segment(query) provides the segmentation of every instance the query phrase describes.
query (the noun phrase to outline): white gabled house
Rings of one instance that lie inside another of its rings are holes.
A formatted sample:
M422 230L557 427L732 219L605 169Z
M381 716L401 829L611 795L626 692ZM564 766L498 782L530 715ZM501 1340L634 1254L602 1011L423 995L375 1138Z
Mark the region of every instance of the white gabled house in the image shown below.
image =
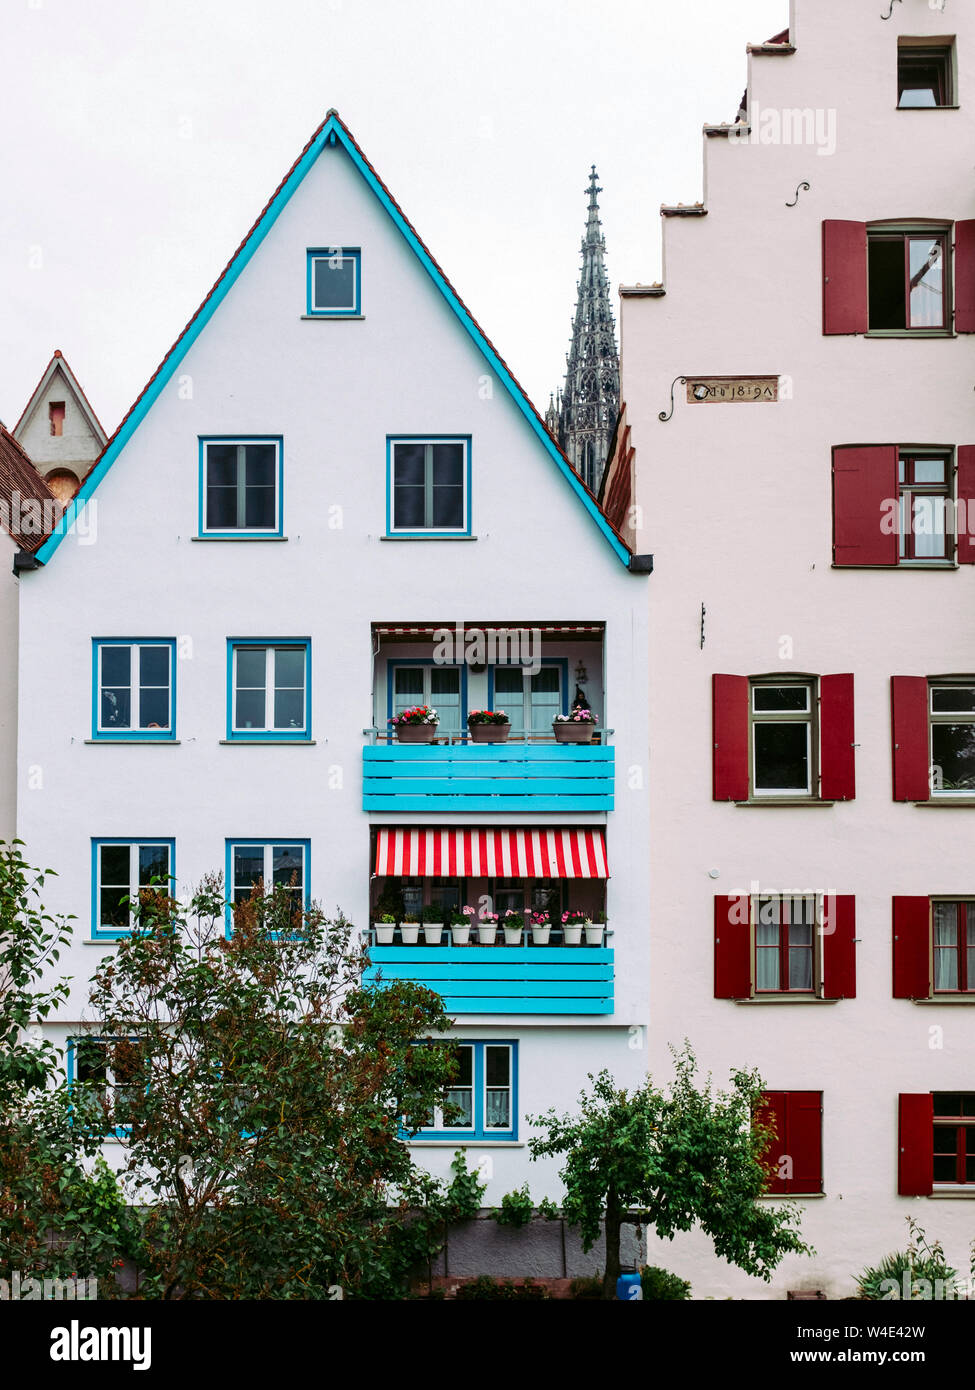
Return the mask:
M119 427L68 510L77 533L51 536L22 580L18 830L32 856L58 866L48 906L80 917L67 966L77 980L68 1008L50 1027L68 1041L87 1017L85 979L129 924L118 902L155 872L172 873L182 894L213 868L225 869L229 894L245 894L256 877L292 877L306 895L368 928L382 900L404 916L434 904L522 912L547 906L555 922L548 945L460 944L445 930L439 945L395 937L373 951L385 978L418 977L442 992L468 1053L457 1095L470 1123L423 1133L421 1161L444 1174L459 1143L489 1172L488 1203L528 1179L535 1197L561 1195L553 1167L528 1164L526 1115L573 1104L589 1073L606 1067L625 1085L646 1071L648 1008L648 556L633 555L547 434L543 422L335 112L329 113ZM436 744L418 748L392 739L391 717L424 702L440 710ZM583 702L599 716L593 742L564 746L553 741L553 717ZM491 706L511 714L508 743L472 744L466 713ZM601 944L562 944L561 911L607 920Z

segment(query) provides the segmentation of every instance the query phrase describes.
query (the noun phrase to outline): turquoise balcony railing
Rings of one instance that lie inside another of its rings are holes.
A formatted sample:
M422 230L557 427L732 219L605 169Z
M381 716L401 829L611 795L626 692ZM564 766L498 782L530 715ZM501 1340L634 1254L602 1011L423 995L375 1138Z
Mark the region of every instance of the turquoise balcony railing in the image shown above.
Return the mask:
M451 1015L471 1014L610 1015L614 1007L614 950L609 947L432 947L418 945L369 947L370 965L364 976L364 984L389 983L400 980L423 984L443 997L446 1012Z
M614 747L603 744L494 744L406 745L391 743L363 747L363 810L371 812L448 812L477 813L540 812L602 813L614 809Z

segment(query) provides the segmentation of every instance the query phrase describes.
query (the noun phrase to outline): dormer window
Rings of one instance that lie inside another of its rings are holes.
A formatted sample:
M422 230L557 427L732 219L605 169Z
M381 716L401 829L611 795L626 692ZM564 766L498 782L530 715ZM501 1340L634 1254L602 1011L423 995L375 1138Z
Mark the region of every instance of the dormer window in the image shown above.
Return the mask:
M307 317L359 317L361 313L360 275L361 253L358 248L342 247L310 249L307 254Z
M49 416L50 432L51 436L62 436L65 414L65 401L51 401L49 404Z
M902 109L929 109L954 106L953 83L953 45L949 42L920 43L906 39L900 39L898 47L898 107Z

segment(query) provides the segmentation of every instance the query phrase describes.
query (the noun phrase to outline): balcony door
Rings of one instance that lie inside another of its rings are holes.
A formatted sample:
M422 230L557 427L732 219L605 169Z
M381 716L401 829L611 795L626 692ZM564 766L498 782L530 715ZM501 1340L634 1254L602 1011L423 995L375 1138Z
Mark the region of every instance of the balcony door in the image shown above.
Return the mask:
M552 722L555 715L564 712L565 686L565 661L543 662L541 670L534 674L521 666L499 666L494 669L492 707L505 710L511 721L511 737L529 742L552 738Z
M391 716L412 707L425 704L436 709L440 718L436 738L458 738L465 728L463 667L435 665L431 662L390 663Z

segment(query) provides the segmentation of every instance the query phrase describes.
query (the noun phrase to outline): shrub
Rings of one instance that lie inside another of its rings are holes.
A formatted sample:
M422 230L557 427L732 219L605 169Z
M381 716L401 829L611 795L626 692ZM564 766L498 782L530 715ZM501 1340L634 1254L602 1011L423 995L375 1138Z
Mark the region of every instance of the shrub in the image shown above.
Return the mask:
M547 1289L529 1278L520 1283L516 1283L511 1280L495 1280L488 1276L479 1276L478 1278L458 1287L456 1297L460 1301L483 1300L505 1300L536 1301L547 1300L549 1296Z
M603 1277L599 1273L592 1276L582 1276L573 1278L570 1284L570 1293L572 1298L584 1300L601 1300L603 1296Z
M533 1205L527 1182L521 1188L505 1194L502 1198L501 1206L493 1211L493 1218L499 1225L520 1228L530 1224L533 1212Z
M684 1301L690 1298L691 1286L689 1282L684 1280L660 1267L646 1266L640 1272L643 1300L655 1300Z

